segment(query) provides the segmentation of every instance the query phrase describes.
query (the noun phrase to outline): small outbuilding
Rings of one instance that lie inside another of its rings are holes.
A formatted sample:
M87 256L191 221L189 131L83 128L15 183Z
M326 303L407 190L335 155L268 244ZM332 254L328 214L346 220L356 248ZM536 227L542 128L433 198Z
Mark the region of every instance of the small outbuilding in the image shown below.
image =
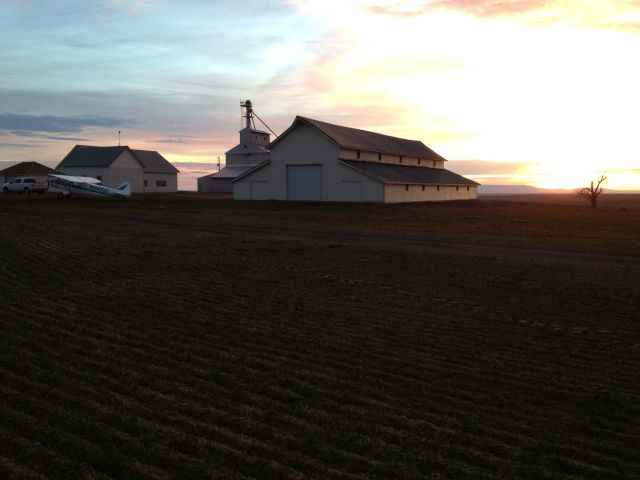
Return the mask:
M270 158L242 174L233 181L234 200L279 200L394 203L432 201L468 200L477 198L478 183L444 168L446 160L421 142L333 124L298 116L290 127L267 147L270 152Z
M35 179L36 182L41 183L47 183L49 174L62 174L62 172L51 168L37 162L21 162L0 171L0 185L9 182L14 179L17 178L27 177Z
M94 177L101 181L103 185L114 188L126 181L130 182L133 193L152 192L177 192L177 179L178 169L175 167L156 151L138 150L125 146L110 146L104 147L80 145L76 145L65 157L56 168L68 175Z

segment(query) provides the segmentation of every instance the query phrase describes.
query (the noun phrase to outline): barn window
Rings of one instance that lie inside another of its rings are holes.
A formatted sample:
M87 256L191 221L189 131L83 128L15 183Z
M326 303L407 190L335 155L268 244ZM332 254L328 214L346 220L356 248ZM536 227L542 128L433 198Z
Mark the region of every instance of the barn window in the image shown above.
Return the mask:
M378 160L381 161L382 159L382 155L380 152L378 155Z
M159 187L166 187L167 185L167 184L166 180L157 180L156 182L156 186Z
M357 152L357 158L360 159L361 155L361 153L359 149Z
M459 186L456 186L456 191L459 191Z
M469 191L470 189L469 185L468 187L467 185L466 190Z
M425 185L422 185L422 191L425 191L425 187L426 189Z
M408 191L409 191L409 186L407 183L405 186L405 190Z
M437 187L437 191L440 191L440 187L439 184Z

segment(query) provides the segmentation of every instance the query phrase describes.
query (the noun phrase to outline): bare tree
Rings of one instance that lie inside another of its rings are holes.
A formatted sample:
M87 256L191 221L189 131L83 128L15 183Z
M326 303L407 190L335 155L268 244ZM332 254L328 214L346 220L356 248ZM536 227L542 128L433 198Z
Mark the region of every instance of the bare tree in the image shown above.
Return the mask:
M577 195L591 202L591 207L596 209L597 205L597 200L599 196L604 192L601 186L607 179L606 175L602 175L600 179L596 181L594 187L594 181L591 181L590 187L584 187L577 190Z

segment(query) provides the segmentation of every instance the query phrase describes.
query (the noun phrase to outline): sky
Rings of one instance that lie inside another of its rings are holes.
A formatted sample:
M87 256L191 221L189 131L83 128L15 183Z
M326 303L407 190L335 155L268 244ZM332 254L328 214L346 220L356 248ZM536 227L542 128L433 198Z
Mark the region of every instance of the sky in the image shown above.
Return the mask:
M117 145L120 130L122 145L158 151L181 170L180 189L195 189L195 177L215 171L216 160L238 143L241 100L251 99L257 114L277 133L284 131L297 115L421 141L449 160L447 168L486 184L521 184L549 188L577 188L606 173L609 189L640 189L640 0L424 0L404 1L382 0L215 0L0 0L0 169L20 161L37 161L54 167L75 144Z

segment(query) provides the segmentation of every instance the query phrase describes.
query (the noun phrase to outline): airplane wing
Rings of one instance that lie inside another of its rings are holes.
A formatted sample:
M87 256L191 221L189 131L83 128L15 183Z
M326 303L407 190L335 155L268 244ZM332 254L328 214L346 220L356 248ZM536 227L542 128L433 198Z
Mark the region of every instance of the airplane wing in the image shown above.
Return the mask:
M50 177L55 177L64 181L82 183L95 184L99 184L102 182L94 177L76 176L52 174L51 174Z

